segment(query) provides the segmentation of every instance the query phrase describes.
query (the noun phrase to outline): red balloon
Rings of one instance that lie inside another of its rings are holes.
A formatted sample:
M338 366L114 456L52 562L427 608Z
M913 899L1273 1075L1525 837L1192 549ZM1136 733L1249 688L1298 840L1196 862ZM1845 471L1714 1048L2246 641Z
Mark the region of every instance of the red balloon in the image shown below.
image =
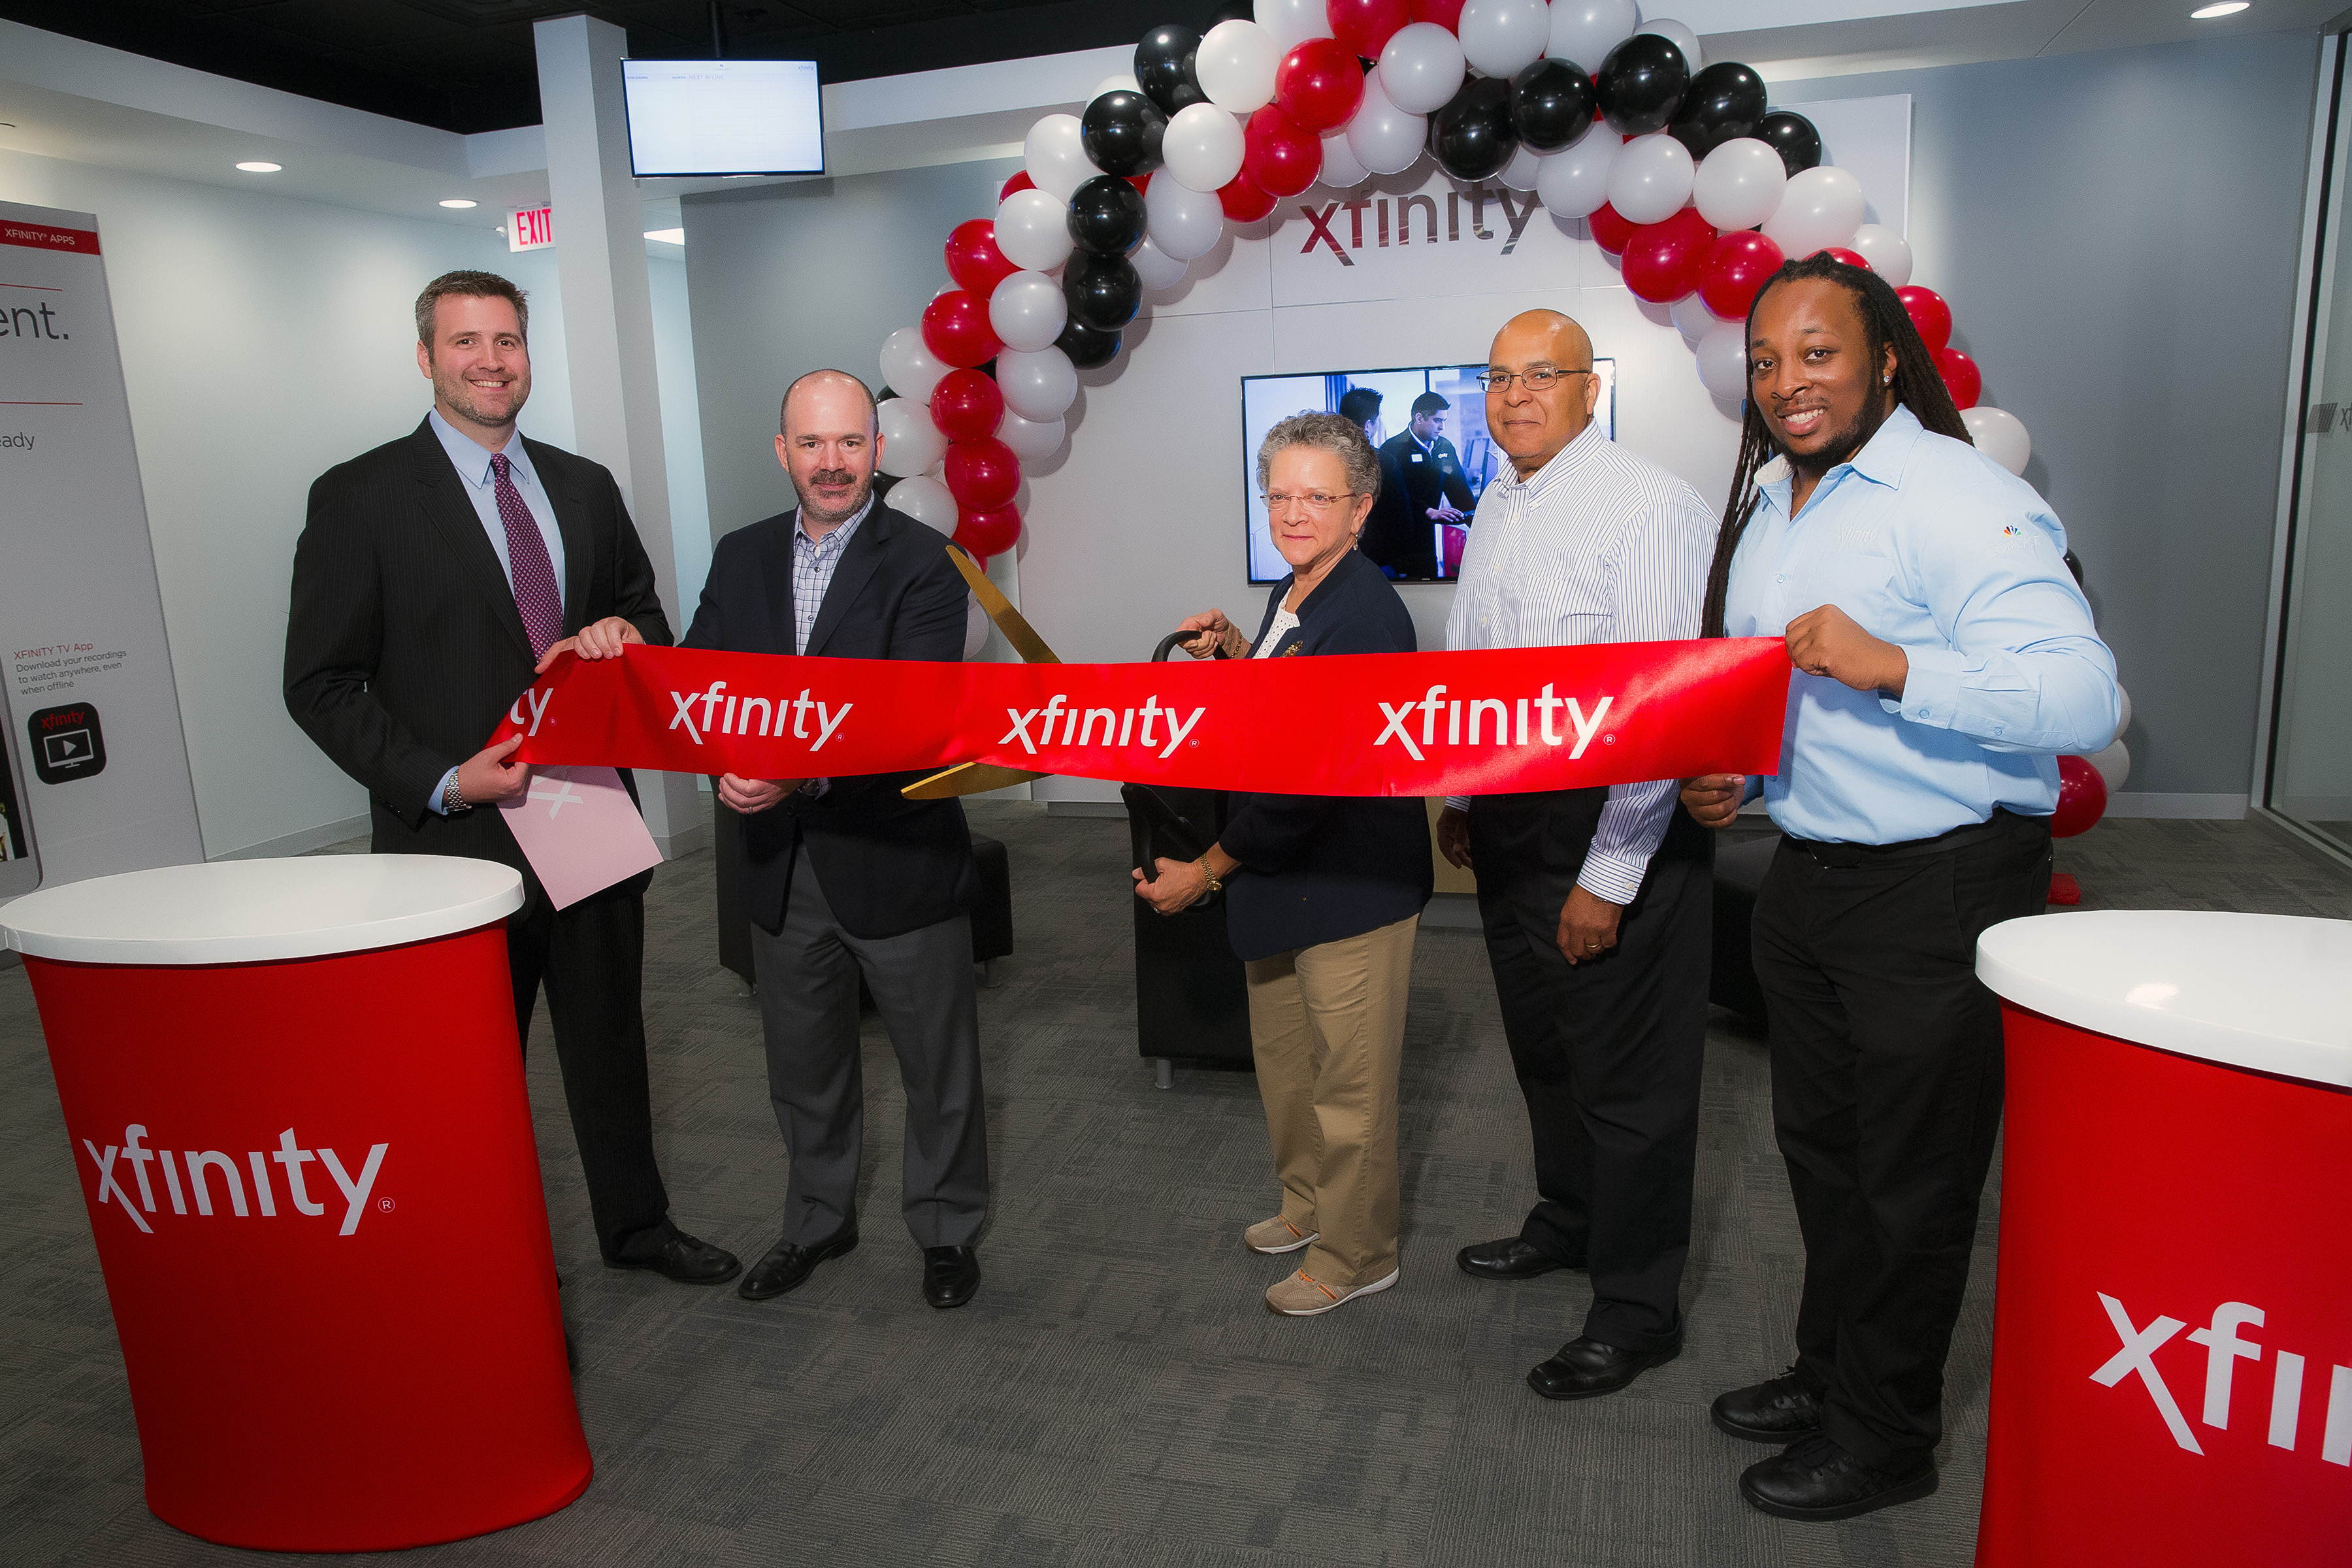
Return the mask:
M950 442L975 440L993 436L1002 419L1005 404L994 380L975 368L952 370L937 384L929 404L933 423Z
M943 363L958 367L976 366L995 357L1003 346L991 326L987 297L961 289L942 292L926 307L921 319L921 333L928 350Z
M1376 60L1389 38L1412 19L1409 0L1326 0L1326 18L1335 39L1353 56ZM1454 7L1458 17L1459 5Z
M1319 133L1343 124L1354 114L1363 97L1364 73L1357 58L1334 39L1318 37L1301 43L1285 57L1276 69L1275 104L1296 123L1308 131Z
M1589 232L1596 244L1612 255L1621 255L1637 227L1621 216L1612 205L1605 203L1586 217Z
M944 480L963 513L980 512L1009 504L1016 492L1021 476L1018 459L1010 447L992 437L953 442L945 452Z
M1948 345L1954 324L1953 315L1948 303L1933 290L1916 285L1897 289L1896 292L1930 353L1940 353Z
M946 268L958 287L986 300L991 298L997 284L1019 268L1003 256L994 241L992 220L973 218L957 226L951 232L945 247Z
M1125 176L1126 180L1140 194L1147 194L1151 175L1149 172L1145 174Z
M1297 195L1309 187L1319 173L1322 155L1320 138L1311 130L1298 123L1271 103L1255 111L1244 127L1245 153L1241 177L1276 198Z
M2054 838L2077 836L2098 823L2107 805L2107 790L2103 777L2085 758L2071 755L2059 757L2060 784L2059 799L2050 826Z
M1699 284L1717 233L1694 208L1685 207L1662 222L1636 227L1622 252L1622 274L1627 286L1636 296L1651 302L1670 303L1692 292Z
M1957 407L1963 410L1975 406L1980 398L1982 384L1980 371L1972 358L1961 351L1948 347L1936 354L1937 367Z
M1000 193L1000 204L1018 192L1035 188L1034 179L1024 170L1016 173L1004 183Z
M1847 247L1832 247L1820 252L1843 264L1871 270L1868 259L1859 253Z
M1465 0L1411 0L1411 18L1416 22L1433 22L1458 34L1460 14Z
M1249 223L1263 218L1272 212L1276 203L1276 198L1252 181L1245 169L1217 193L1226 217L1235 223Z
M1778 244L1755 230L1738 230L1720 235L1711 246L1702 268L1698 293L1711 313L1726 321L1744 321L1756 294L1786 258Z
M961 510L952 541L983 563L987 558L1011 549L1017 542L1023 522L1017 508L1008 504L989 509Z

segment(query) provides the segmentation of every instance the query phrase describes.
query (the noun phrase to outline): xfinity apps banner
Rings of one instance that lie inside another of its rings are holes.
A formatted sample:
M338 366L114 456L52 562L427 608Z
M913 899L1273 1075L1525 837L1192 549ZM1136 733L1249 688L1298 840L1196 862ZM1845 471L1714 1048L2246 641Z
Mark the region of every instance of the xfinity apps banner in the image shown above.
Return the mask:
M202 858L202 848L96 220L89 215L0 203L0 650L5 650L7 731L0 776L0 900L47 884Z

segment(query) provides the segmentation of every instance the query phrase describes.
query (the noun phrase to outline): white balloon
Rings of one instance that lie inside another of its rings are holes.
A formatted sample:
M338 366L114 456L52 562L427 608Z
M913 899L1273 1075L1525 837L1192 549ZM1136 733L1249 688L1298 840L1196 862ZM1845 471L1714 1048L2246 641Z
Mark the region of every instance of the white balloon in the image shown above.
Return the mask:
M1748 376L1745 323L1717 322L1699 341L1696 348L1696 366L1701 381L1710 394L1718 399L1735 402L1746 397Z
M1078 393L1076 372L1066 356L1059 348L1049 347L1034 352L1006 350L996 360L996 379L1009 409L1025 419L1037 422L1058 421Z
M1045 116L1033 126L1024 142L1024 165L1035 187L1066 204L1077 186L1100 173L1084 154L1080 120L1076 116L1065 113Z
M1590 74L1596 72L1612 49L1635 31L1640 17L1635 0L1553 0L1550 9L1549 36L1545 53L1549 58L1570 60Z
M1780 153L1768 143L1750 136L1731 140L1716 148L1698 166L1693 184L1693 195L1699 215L1719 230L1748 229L1765 222L1780 206L1788 177Z
M1573 218L1587 216L1607 202L1609 175L1623 144L1623 138L1598 124L1570 147L1544 156L1538 173L1537 192L1546 208L1559 217Z
M1147 237L1127 258L1138 273L1143 288L1148 290L1160 290L1173 288L1184 279L1189 259L1171 257Z
M1067 260L1074 247L1068 230L1066 202L1038 189L1017 191L1000 204L994 221L994 241L1006 258L1024 269L1045 272Z
M1022 270L1010 274L998 284L991 299L989 310L991 328L1008 349L1034 352L1055 343L1067 321L1067 304L1060 286L1039 270Z
M1278 46L1274 35L1256 22L1235 19L1218 24L1202 39L1194 58L1196 80L1210 102L1232 114L1247 115L1273 100L1276 70L1286 50Z
M2124 742L2118 738L2102 750L2084 758L2099 773L2110 796L2122 789L2129 775L2131 765L2130 754Z
M1508 188L1523 192L1534 192L1538 179L1543 155L1522 143L1515 150L1512 159L1495 178Z
M1370 173L1356 157L1347 140L1344 128L1322 135L1322 162L1318 181L1328 189L1339 192L1351 189L1370 177Z
M1122 90L1139 93L1141 89L1139 81L1132 73L1119 73L1104 79L1094 86L1087 95L1087 100L1089 104L1096 99L1113 91Z
M1377 71L1365 79L1362 103L1347 126L1348 146L1358 161L1373 174L1390 174L1406 170L1421 157L1427 134L1427 117L1402 110L1388 98Z
M1687 343L1695 349L1698 343L1721 321L1707 309L1699 294L1695 292L1672 304L1670 318Z
M877 404L876 417L881 446L877 464L883 472L901 479L920 474L943 458L947 440L933 423L927 405L912 397L893 397Z
M1457 31L1466 63L1490 76L1509 77L1541 58L1550 37L1551 22L1547 0L1466 0L1458 17Z
M1163 254L1186 262L1215 247L1223 232L1224 218L1222 204L1213 191L1192 190L1174 177L1151 179L1145 195L1148 234L1151 243ZM1194 105L1223 117L1230 124L1230 117L1206 105Z
M1257 25L1274 39L1278 58L1311 38L1332 37L1324 0L1258 0L1252 12Z
M1024 461L1046 458L1061 447L1066 433L1066 423L1060 418L1044 421L1030 420L1008 408L995 436Z
M1705 66L1697 34L1685 23L1669 18L1660 18L1643 22L1635 31L1658 35L1669 38L1682 51L1691 74L1695 77Z
M1448 102L1461 86L1466 67L1463 46L1454 34L1437 23L1412 23L1392 35L1381 50L1376 75L1391 102L1405 112L1429 114Z
M1802 258L1826 247L1848 246L1864 220L1866 203L1861 183L1851 172L1832 166L1817 166L1789 178L1780 206L1763 225L1763 232L1791 259Z
M1961 418L1977 447L2013 475L2021 476L2031 457L2031 436L2021 422L2003 409L1982 405L1961 412Z
M968 597L967 626L962 658L967 661L974 659L985 647L992 624L988 616L976 599Z
M1899 289L1908 284L1913 269L1913 254L1904 237L1890 227L1874 224L1864 224L1855 232L1850 244L1891 287Z
M898 329L886 341L880 354L880 369L884 384L904 397L925 401L950 368L929 353L918 326Z
M1232 181L1240 171L1245 149L1242 124L1230 112L1213 103L1196 103L1186 107L1170 119L1162 139L1163 171L1172 181L1196 192L1214 193ZM1155 179L1150 183L1154 188L1161 183ZM1220 26L1248 25L1230 23Z
M1607 196L1610 205L1631 224L1643 225L1661 222L1681 208L1692 194L1696 168L1685 146L1668 132L1658 132L1633 138L1620 151L1607 176Z
M899 479L890 489L883 503L951 538L958 522L959 507L944 482L924 474Z
M2132 703L2128 691L2118 685L2118 692L2121 709L2121 717L2116 732L2119 737L2131 727L2133 712Z

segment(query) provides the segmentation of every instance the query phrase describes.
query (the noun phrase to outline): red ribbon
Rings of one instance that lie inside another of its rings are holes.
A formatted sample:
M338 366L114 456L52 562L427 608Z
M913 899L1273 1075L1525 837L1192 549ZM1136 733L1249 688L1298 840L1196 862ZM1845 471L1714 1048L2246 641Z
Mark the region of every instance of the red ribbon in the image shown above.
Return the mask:
M1781 638L1761 638L1254 660L1087 665L916 662L771 656L633 646L615 660L563 659L516 702L494 740L524 734L519 760L783 779L940 769L968 761L1080 777L1270 793L1410 796L1534 792L1722 773L1769 773L1778 769L1790 666Z

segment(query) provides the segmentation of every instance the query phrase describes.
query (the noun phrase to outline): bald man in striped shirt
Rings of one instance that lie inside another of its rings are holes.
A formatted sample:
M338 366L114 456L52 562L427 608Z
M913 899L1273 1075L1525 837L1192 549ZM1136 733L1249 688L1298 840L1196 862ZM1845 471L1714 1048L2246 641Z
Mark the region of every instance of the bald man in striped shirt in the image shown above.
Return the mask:
M1593 1297L1580 1333L1528 1375L1537 1393L1562 1400L1612 1394L1682 1348L1678 1288L1687 1253L1710 952L1711 850L1707 835L1680 807L1675 780L1449 801L1438 822L1438 845L1453 863L1476 870L1482 919L1509 1049L1531 1121L1538 1195L1518 1235L1463 1248L1456 1261L1474 1279L1512 1282L1568 1268L1588 1270ZM1485 375L1487 427L1513 467L1480 497L1446 630L1450 650L1696 638L1717 524L1698 494L1675 474L1612 443L1591 420L1598 393L1590 338L1571 318L1538 310L1511 319L1495 339Z

